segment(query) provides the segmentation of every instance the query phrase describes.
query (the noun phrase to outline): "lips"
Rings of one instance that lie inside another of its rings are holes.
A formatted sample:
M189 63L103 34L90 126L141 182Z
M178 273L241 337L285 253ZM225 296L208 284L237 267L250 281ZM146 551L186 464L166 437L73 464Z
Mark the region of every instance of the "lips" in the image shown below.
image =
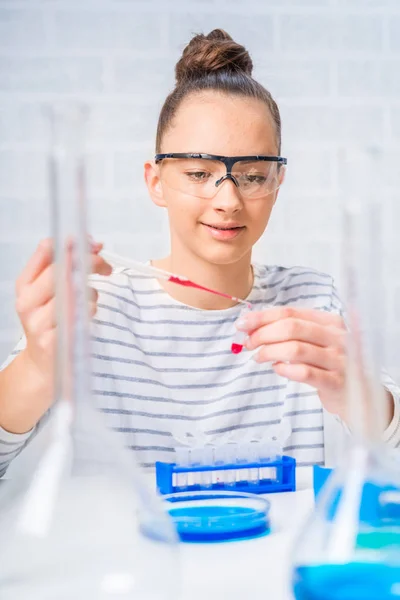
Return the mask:
M235 224L219 224L211 225L203 223L204 227L209 231L213 238L220 240L229 240L237 237L246 227Z
M205 225L214 229L220 230L224 231L225 230L242 229L245 227L236 223L222 224L210 224L202 223Z
M226 227L211 225L206 225L209 227L213 227L211 228L223 231L238 229L241 229L242 227L235 226L233 227Z

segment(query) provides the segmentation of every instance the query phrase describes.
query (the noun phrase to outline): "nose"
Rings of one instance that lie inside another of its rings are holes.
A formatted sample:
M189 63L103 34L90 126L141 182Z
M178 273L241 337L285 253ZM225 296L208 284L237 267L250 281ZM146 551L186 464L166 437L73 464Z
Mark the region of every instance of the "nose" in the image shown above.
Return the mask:
M214 210L233 214L242 209L242 201L236 181L232 178L227 176L220 180L219 183L216 194L214 197L212 202Z

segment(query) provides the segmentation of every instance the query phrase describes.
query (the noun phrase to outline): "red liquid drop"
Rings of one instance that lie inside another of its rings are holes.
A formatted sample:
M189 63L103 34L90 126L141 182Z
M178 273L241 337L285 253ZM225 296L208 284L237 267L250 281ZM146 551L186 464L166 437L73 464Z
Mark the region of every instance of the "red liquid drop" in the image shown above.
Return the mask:
M244 345L236 343L232 343L231 348L232 353L237 354L239 354L242 350Z

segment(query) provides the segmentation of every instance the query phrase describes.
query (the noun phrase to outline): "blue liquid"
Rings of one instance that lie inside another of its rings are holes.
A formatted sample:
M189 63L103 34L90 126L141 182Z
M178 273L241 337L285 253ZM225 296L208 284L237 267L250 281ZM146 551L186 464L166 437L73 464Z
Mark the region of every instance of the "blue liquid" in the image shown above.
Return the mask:
M353 562L348 564L321 565L298 567L294 574L294 584L293 588L296 600L391 600L400 599L400 567L390 566L374 563L361 563Z
M234 506L210 505L206 506L196 506L174 507L168 510L175 524L179 536L182 541L217 541L255 537L266 533L269 529L269 522L265 512L248 507Z

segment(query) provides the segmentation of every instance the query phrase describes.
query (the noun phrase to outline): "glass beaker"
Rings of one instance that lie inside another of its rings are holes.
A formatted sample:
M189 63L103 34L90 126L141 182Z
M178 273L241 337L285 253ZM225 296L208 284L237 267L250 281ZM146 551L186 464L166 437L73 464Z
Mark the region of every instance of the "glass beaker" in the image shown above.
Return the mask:
M89 273L88 256L89 241L86 230L84 137L87 114L83 107L66 106L49 110L48 117L51 129L51 148L49 160L49 176L56 265L57 344L55 403L50 412L48 445L33 471L23 479L6 481L0 488L0 596L2 600L69 600L73 598L93 600L175 600L178 596L179 579L178 574L177 537L172 523L156 494L150 492L129 451L119 447L116 436L105 427L101 413L96 410L91 396L90 355L88 332L87 278Z
M346 453L337 469L332 473L317 499L315 510L305 526L295 546L293 560L294 593L297 600L386 600L400 597L400 473L393 457L381 441L387 418L386 408L389 404L381 379L381 369L384 363L385 347L383 332L385 297L382 273L385 240L382 234L382 218L383 154L378 148L362 150L353 148L345 152L340 171L346 184L343 190L343 261L345 280L346 317L349 328L347 362L347 419L351 432Z

